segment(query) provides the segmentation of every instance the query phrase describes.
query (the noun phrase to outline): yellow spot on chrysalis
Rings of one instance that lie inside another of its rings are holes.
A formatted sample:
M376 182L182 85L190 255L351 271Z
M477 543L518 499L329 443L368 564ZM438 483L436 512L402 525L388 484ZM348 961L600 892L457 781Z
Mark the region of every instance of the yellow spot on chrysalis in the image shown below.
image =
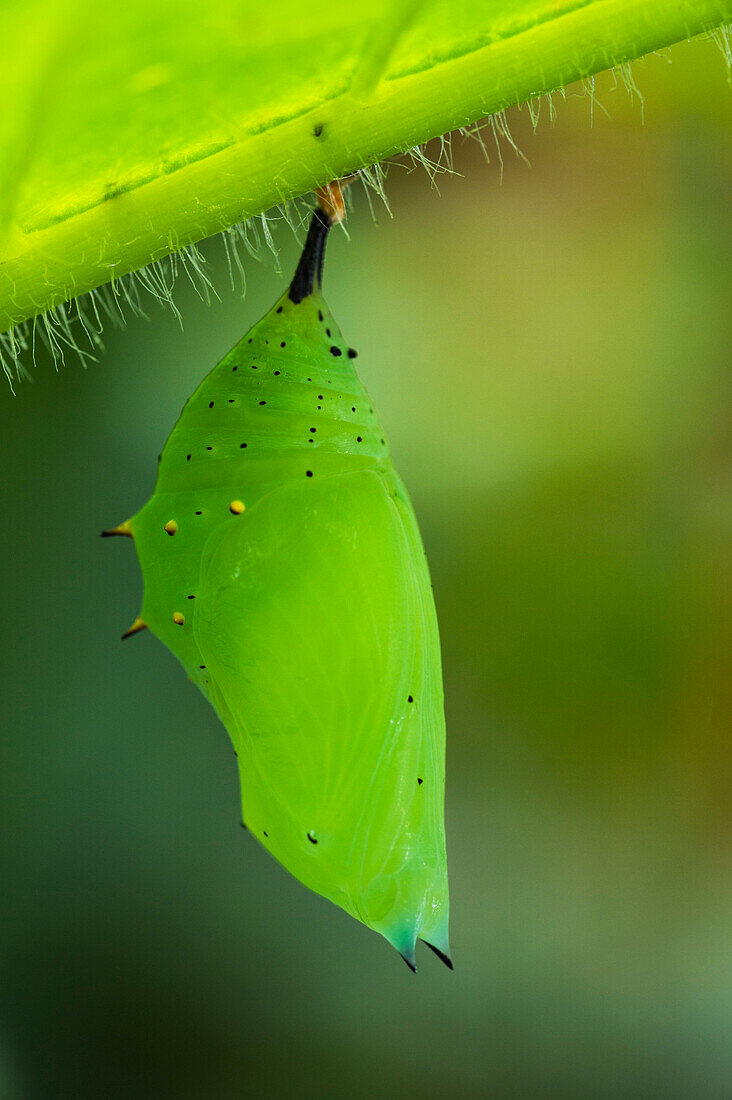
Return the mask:
M147 628L147 624L139 617L137 617L131 626L122 636L122 640Z
M241 514L245 509L244 503L239 500L232 500L230 503L229 508L232 513L236 515Z
M177 625L183 625L185 622L185 618L183 614L179 612L175 612L173 615L173 622Z
M123 536L133 538L133 533L129 521L126 521L115 528L108 530L102 531L102 537Z
M170 520L164 525L164 529L168 535L172 536L176 534L178 530L178 523L174 520Z

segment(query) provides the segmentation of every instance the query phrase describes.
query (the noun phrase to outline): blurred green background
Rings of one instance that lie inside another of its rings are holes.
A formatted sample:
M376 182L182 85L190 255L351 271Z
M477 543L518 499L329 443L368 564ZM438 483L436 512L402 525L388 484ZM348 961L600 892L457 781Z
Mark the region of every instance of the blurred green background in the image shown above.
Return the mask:
M574 94L533 132L527 110L508 112L512 131L531 168L504 146L503 184L475 142L454 141L456 176L441 176L439 198L423 171L393 167L387 183L393 218L358 192L348 233L331 244L324 288L378 408L422 525L441 623L448 726L447 816L455 974L423 950L415 978L384 941L290 879L240 828L235 759L223 728L169 653L149 634L118 643L139 608L141 584L133 548L124 540L102 543L97 532L133 514L152 489L157 454L188 393L285 286L270 262L247 261L247 299L232 294L220 241L204 248L221 301L205 307L184 280L176 291L185 329L150 302L150 318L105 333L108 354L85 372L72 359L58 375L41 354L34 383L0 392L4 609L0 760L0 1097L728 1097L732 1094L729 763L724 686L724 567L732 514L725 473L724 404L730 341L730 92L722 59L711 44L694 42L634 65L646 112L607 76L596 83L601 108ZM276 236L285 277L294 267L299 245L284 224Z

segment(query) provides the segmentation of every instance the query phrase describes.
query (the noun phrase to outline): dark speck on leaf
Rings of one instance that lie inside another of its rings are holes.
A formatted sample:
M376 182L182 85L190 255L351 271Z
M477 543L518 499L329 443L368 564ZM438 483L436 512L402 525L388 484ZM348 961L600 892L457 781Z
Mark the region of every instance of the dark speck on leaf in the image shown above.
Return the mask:
M307 477L311 477L313 476L313 472L309 470L305 472Z
M329 338L331 335L331 330L328 328L326 328L326 334Z
M240 449L244 449L247 447L247 443L245 442L240 444Z
M209 403L209 408L215 407L214 406L214 402L212 401L210 402Z
M283 308L282 306L279 306L276 311L277 314L279 314L282 312Z
M312 831L311 831L307 833L307 837L309 841L313 844L317 844L318 842L317 840L312 833Z
M342 356L342 352L340 348L334 345L330 347L330 352L333 356L338 357Z
M275 370L274 373L275 376L279 376L281 372L279 370Z
M349 348L347 352L348 357L352 359L357 357L357 352L354 348Z
M318 310L318 317L320 322L322 322L324 318L321 310Z
M188 454L186 457L186 461L190 461L191 459L191 454Z
M319 138L323 137L325 128L323 123L319 123L314 126L313 130L313 134L315 138Z
M264 400L263 400L259 402L260 407L261 406L266 405L266 401Z
M418 783L418 785L422 785L423 781L423 779L418 777L417 781Z
M287 342L283 341L280 343L280 347L282 348L286 347L286 343Z
M411 703L414 701L412 695L409 695L408 698L408 702Z

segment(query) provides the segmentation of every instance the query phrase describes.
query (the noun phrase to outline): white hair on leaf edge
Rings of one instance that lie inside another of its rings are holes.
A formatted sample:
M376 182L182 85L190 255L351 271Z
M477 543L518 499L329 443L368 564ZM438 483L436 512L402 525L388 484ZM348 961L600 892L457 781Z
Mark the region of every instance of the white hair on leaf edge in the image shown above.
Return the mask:
M46 347L57 370L65 363L67 353L73 353L85 367L88 361L97 361L104 348L102 337L105 320L117 328L124 328L128 314L149 319L142 305L146 297L169 309L182 327L182 317L174 298L175 285L183 272L202 301L208 304L220 297L206 270L207 260L195 243L178 248L171 234L169 254L133 272L123 275L0 333L0 366L14 394L14 382L33 379L25 360L36 366L36 339ZM486 138L490 134L501 182L506 148L529 165L529 160L513 138L504 109L478 122L446 134L429 143L408 148L398 156L355 169L352 176L361 183L372 217L376 221L375 197L389 214L393 217L385 188L388 169L396 164L411 171L418 167L426 172L432 187L439 192L438 176L454 173L453 143L457 136L478 142L488 165L492 163ZM299 241L305 231L313 204L305 197L290 198L283 195L280 206L223 229L219 235L225 253L231 291L245 297L247 281L241 250L260 263L269 255L278 274L281 270L274 230L283 221ZM591 126L597 109L610 116L597 97L594 75L578 82L581 90L568 92L564 86L517 105L527 111L535 133L544 111L552 127L556 118L555 96L579 95L588 99ZM638 103L643 118L644 98L637 86L631 62L620 62L613 70L613 92L622 86L632 101ZM732 27L724 25L702 36L717 44L732 78ZM347 209L353 209L354 196L352 187L346 191ZM654 51L657 55L670 62L667 53Z

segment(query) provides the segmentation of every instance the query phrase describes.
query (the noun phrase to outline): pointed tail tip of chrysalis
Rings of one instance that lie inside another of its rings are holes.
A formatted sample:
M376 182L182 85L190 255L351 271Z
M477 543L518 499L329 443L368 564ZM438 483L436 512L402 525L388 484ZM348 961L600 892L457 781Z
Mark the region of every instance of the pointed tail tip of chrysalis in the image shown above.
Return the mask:
M410 922L404 925L394 926L386 928L382 927L377 928L395 949L412 972L417 972L416 957L416 945L420 939L450 971L454 970L453 962L450 949L447 927L447 919L436 927L430 927L426 934Z
M416 962L411 960L407 955L400 952L400 955L412 973L416 973L417 969Z
M426 940L424 940L425 945L440 959L449 970L454 971L454 966L449 951L450 950L444 951Z
M438 957L449 970L454 971L454 966L449 951L444 951L428 941L424 940L425 945ZM413 973L417 972L415 949L415 945L411 947L403 950L397 949L399 954L409 968Z

